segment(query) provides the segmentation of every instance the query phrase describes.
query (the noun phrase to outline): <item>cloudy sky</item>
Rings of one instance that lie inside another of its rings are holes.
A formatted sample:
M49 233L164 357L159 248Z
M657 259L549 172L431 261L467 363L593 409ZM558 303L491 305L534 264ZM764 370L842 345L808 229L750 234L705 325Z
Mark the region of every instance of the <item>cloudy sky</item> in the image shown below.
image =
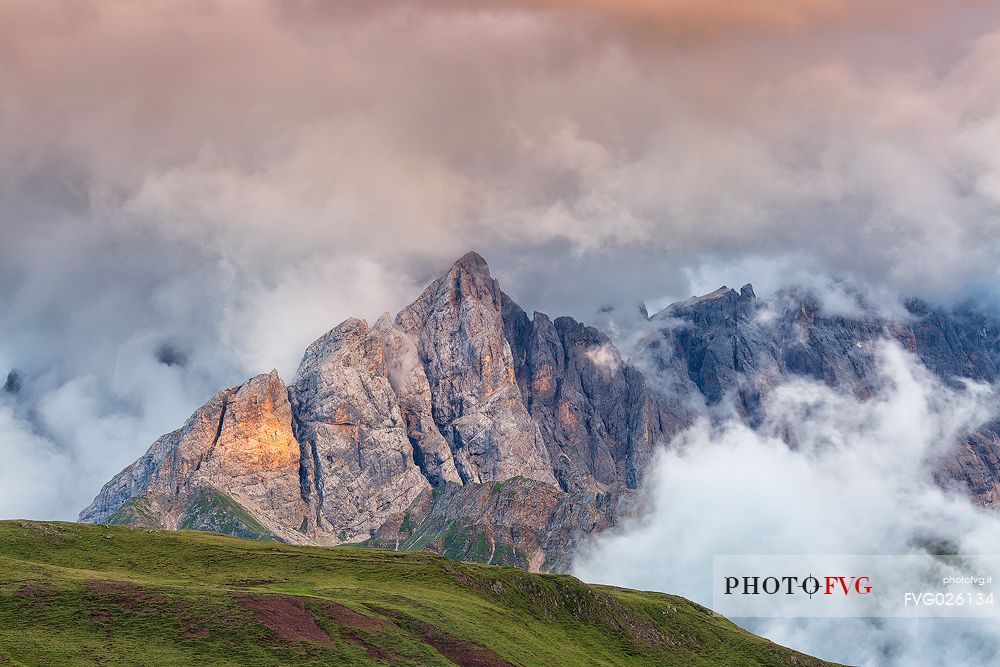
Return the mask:
M110 477L221 387L274 367L290 377L306 343L351 314L370 318L403 305L453 260L471 248L485 255L509 292L526 307L588 319L602 305L665 301L751 280L763 292L781 283L835 275L891 300L903 292L945 301L973 294L993 299L1000 239L1000 8L993 2L929 0L431 0L423 2L322 2L318 0L4 0L0 12L0 379L15 368L19 379L0 395L0 516L72 518Z
M961 490L945 490L931 481L936 463L961 435L996 417L1000 398L995 387L969 384L962 392L946 386L899 347L885 343L876 349L877 370L888 389L867 401L801 378L778 387L766 398L766 420L757 431L735 421L715 429L706 420L683 432L653 461L644 486L648 511L599 536L579 554L572 571L582 579L644 590L668 591L713 606L713 556L729 554L785 555L790 554L925 554L928 539L947 540L964 559L963 571L990 571L973 555L1000 554L1000 514L973 505ZM997 664L1000 659L1000 616L988 611L975 619L892 618L899 609L872 613L873 618L802 618L740 619L744 626L777 642L838 663L876 667L984 666ZM892 571L915 587L926 586L927 574L900 559ZM768 600L772 612L782 602ZM899 600L883 597L890 607Z

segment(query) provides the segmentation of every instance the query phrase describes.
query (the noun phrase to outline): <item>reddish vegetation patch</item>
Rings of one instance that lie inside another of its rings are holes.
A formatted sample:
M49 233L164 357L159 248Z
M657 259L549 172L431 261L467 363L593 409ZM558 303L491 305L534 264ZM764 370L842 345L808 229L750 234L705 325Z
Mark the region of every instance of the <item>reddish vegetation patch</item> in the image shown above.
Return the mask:
M186 639L202 639L206 638L211 634L208 628L202 626L191 624L182 624L181 628L182 634Z
M481 645L461 640L449 635L431 624L406 616L398 611L387 609L378 609L379 612L394 618L402 625L419 636L443 655L461 667L516 667L511 663L506 661L489 649Z
M367 642L351 630L346 630L344 638L348 641L362 648L369 656L378 660L392 664L397 664L399 661L399 656Z
M375 633L385 631L391 628L396 628L394 624L385 620L371 617L357 612L347 607L328 600L324 605L324 609L329 619L336 623L340 628L340 634L343 639L363 649L369 656L381 661L395 664L400 661L400 656L372 644L367 640L366 633Z
M515 667L487 648L480 645L458 639L447 634L430 624L414 621L413 626L425 640L443 655L461 667Z
M330 643L330 637L316 622L311 612L306 609L302 599L292 596L276 594L261 594L243 593L236 596L237 603L245 610L251 613L264 625L279 637L289 641L311 641L323 643Z
M204 639L212 633L203 620L192 613L189 603L184 600L172 600L166 596L148 591L130 582L111 580L87 580L85 584L86 590L97 599L98 608L90 614L90 620L96 623L107 624L111 622L113 609L130 613L150 615L167 618L175 617L174 628L186 639ZM213 616L213 623L233 627L238 626L242 621L235 613L217 609Z
M367 631L368 632L378 632L392 627L391 623L382 619L373 618L357 612L347 607L334 602L328 602L325 602L325 610L330 618L339 625L347 628Z
M112 602L126 611L139 611L147 613L159 613L159 608L167 602L167 598L162 595L151 593L129 582L109 580L87 580L85 585L89 593L110 597Z
M28 598L35 602L40 602L45 601L56 596L55 592L47 583L38 581L23 581L18 593L21 597Z
M421 636L442 655L461 667L514 667L514 666L484 646L470 642L463 641L443 632L432 625L418 622L414 625Z

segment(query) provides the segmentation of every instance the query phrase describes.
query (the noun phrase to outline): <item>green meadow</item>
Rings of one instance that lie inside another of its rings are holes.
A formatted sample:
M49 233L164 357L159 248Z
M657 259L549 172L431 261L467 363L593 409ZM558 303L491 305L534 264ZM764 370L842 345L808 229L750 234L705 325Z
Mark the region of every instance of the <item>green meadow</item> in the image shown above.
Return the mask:
M585 584L569 575L538 575L511 568L457 562L433 554L349 547L301 547L193 531L166 532L137 528L48 522L0 521L0 664L23 665L574 665L828 665L755 636L700 606L676 596Z

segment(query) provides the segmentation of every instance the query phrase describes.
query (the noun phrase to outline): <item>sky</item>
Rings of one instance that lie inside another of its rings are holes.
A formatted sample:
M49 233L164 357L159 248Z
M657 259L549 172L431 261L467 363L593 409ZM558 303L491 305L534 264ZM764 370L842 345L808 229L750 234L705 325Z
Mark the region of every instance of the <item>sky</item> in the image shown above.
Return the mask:
M289 380L307 344L346 318L399 310L468 249L482 253L505 288L523 307L601 324L609 306L629 312L751 281L762 297L792 283L828 291L830 304L851 284L887 310L909 295L944 305L971 297L995 308L1000 299L1000 4L986 0L263 0L5 0L0 3L0 390L0 518L73 519L108 479L220 389L275 368ZM864 407L817 387L795 386L776 392L771 418L794 417L804 401L827 417L799 439L841 436L844 448L795 457L764 430L691 428L649 476L650 515L597 543L575 567L584 577L699 596L692 562L730 547L734 535L767 553L801 542L816 514L843 528L853 507L881 507L866 531L834 530L815 539L863 551L876 542L904 549L929 526L951 526L963 547L995 550L995 519L923 482L919 458L903 471L892 466L901 452L877 447L916 425L941 435L981 416L891 350L884 351L885 369L897 390ZM795 626L781 623L753 628L799 648L876 664L920 665L933 648L956 664L1000 656L993 626L952 628ZM830 502L821 468L875 450L888 468L880 479L855 478L848 506ZM723 499L762 511L706 525L677 495L711 506ZM688 558L667 566L655 554L688 544ZM742 483L744 466L758 466L761 488ZM806 482L787 489L775 475L792 470ZM846 652L843 637L864 637L863 651ZM934 444L913 432L906 441L923 452ZM752 537L783 526L771 542L757 544ZM629 331L611 331L627 347Z
M889 304L905 294L945 303L972 295L995 302L1000 233L1000 6L987 1L901 0L448 0L328 3L317 0L4 0L0 8L0 374L16 369L18 390L0 392L0 517L73 518L107 480L219 389L273 368L291 378L305 345L350 315L372 318L403 305L470 248L484 255L508 292L526 308L592 320L600 307L655 304L752 281L761 294L791 282L849 281Z

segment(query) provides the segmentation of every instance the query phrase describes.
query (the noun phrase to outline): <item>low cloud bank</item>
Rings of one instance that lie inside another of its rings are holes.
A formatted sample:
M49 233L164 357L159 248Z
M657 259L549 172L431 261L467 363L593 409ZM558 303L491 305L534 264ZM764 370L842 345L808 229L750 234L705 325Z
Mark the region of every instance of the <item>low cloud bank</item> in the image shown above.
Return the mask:
M706 419L681 434L659 455L644 486L649 510L639 520L598 538L577 560L573 572L585 580L680 594L708 605L712 603L712 557L727 554L924 554L929 545L946 541L963 554L1000 554L1000 516L972 505L960 489L942 489L931 480L932 468L962 433L973 430L997 413L997 395L991 387L969 383L961 391L946 388L904 351L886 342L878 352L887 390L866 402L811 382L793 381L774 390L767 403L767 419L758 432L733 421L713 425ZM748 627L778 642L829 659L868 665L992 664L1000 655L1000 625L991 620L944 620L769 619L750 622Z

